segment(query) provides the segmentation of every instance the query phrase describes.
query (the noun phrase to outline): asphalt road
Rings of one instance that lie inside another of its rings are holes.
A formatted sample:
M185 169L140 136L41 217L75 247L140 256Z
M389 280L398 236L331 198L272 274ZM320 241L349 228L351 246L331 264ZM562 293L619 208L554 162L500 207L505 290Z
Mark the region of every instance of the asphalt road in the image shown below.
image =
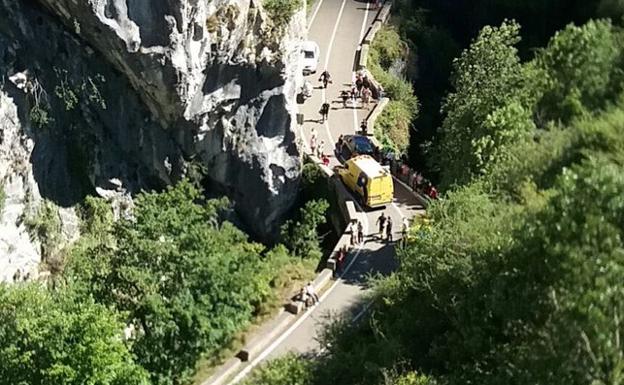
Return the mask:
M352 134L359 129L360 122L368 115L369 110L360 106L343 108L342 101L339 97L341 90L349 88L355 75L355 63L357 47L378 12L368 8L373 4L355 0L319 0L312 10L309 27L308 39L318 42L321 52L318 72L306 77L314 86L313 96L298 107L304 115L304 123L299 132L307 149L311 130L315 128L319 142L323 139L325 154L331 153L331 165L339 164L333 153L334 144L340 134ZM321 348L317 338L323 331L328 320L337 317L356 318L364 314L367 304L366 293L368 289L367 281L370 274L387 274L395 268L394 244L380 240L377 233L376 221L382 211L393 218L395 241L399 238L403 217L410 218L423 209L413 195L401 183L395 182L395 201L384 209L367 212L365 225L366 242L348 258L345 265L349 268L342 277L334 282L321 298L321 302L303 315L251 365L256 366L261 360L278 357L288 352L312 355ZM331 73L333 83L323 90L318 78L325 67ZM319 109L325 99L330 103L329 120L321 125Z

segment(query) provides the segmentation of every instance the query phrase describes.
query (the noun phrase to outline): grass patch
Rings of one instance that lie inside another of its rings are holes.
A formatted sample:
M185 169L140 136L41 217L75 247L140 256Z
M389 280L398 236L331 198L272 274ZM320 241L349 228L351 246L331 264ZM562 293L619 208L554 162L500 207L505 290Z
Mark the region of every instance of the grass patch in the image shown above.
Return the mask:
M377 138L384 146L393 148L394 150L402 153L406 151L409 145L409 133L412 122L418 114L418 101L410 82L404 78L390 72L390 69L394 63L405 58L407 52L405 44L395 28L391 26L385 26L380 29L371 45L368 58L369 70L378 82L382 84L386 94L391 100L375 122L375 134Z

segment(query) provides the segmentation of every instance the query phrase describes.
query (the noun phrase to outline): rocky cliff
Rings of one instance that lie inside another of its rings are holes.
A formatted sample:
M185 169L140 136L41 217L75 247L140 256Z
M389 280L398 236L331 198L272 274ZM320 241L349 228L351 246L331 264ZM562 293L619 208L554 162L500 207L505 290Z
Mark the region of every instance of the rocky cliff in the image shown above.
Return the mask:
M26 210L36 211L42 197L61 207L73 207L89 194L113 191L130 194L144 188L159 188L172 183L199 168L204 170L215 191L227 193L234 201L239 214L256 234L270 238L281 218L295 200L301 160L294 137L295 92L301 81L297 45L305 32L305 11L297 13L289 25L276 26L257 0L78 0L0 0L0 177L4 207L0 216L0 263L34 264L40 254L38 242L27 236L23 223ZM3 268L4 279L14 274L14 270Z
M300 11L289 26L275 26L263 9L259 0L164 0L147 2L143 0L38 0L48 7L82 38L94 47L127 78L157 121L175 142L180 152L178 159L169 157L168 161L175 167L185 159L196 159L207 168L209 177L234 198L242 215L259 232L266 235L294 199L300 161L293 128L296 84L299 73L297 44L305 32L304 14ZM163 180L168 182L172 175L163 175Z
M129 192L173 183L185 175L190 165L204 169L215 190L227 193L235 202L239 213L256 233L267 238L295 198L300 168L300 158L294 135L295 92L300 80L297 45L306 31L303 11L296 14L289 25L276 26L257 0L163 0L146 2L142 0L39 0L40 5L30 1L0 0L0 70L3 75L1 90L19 112L19 137L24 136L29 144L26 170L12 173L21 177L32 174L32 189L60 206L71 207L88 194L117 187L109 181L119 180ZM0 178L11 179L7 170Z

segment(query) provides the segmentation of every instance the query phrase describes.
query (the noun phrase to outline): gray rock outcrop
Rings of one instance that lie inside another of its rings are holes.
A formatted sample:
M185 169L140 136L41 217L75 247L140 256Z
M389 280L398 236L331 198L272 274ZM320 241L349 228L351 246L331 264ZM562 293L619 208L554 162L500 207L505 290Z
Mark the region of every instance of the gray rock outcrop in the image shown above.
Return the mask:
M305 33L304 11L297 13L290 24L283 27L275 26L263 9L259 0L161 0L157 1L131 0L38 0L63 20L66 26L91 45L126 77L160 127L143 128L144 137L165 134L175 146L163 145L169 151L156 151L140 161L164 183L171 183L182 174L187 162L192 159L204 166L215 187L233 198L239 213L257 234L267 237L295 199L300 168L300 156L295 141L296 85L300 82L298 42ZM108 106L111 114L120 106Z
M21 219L24 214L29 210L29 206L36 206L41 199L29 160L35 143L24 132L18 117L17 108L11 97L0 91L0 156L0 217L0 282L13 280L13 277L36 275L40 260L39 245L32 241Z

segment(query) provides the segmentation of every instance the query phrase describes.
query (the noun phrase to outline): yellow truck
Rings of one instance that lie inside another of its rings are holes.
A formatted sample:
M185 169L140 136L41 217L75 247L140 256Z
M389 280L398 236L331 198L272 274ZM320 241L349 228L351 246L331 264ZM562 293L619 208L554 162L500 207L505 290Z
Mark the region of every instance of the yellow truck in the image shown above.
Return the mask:
M346 161L344 165L337 167L337 172L340 178L347 187L356 194L363 205L371 208L383 206L392 202L393 198L393 184L392 177L389 171L381 166L377 161L370 156L366 155L360 155L352 158Z

